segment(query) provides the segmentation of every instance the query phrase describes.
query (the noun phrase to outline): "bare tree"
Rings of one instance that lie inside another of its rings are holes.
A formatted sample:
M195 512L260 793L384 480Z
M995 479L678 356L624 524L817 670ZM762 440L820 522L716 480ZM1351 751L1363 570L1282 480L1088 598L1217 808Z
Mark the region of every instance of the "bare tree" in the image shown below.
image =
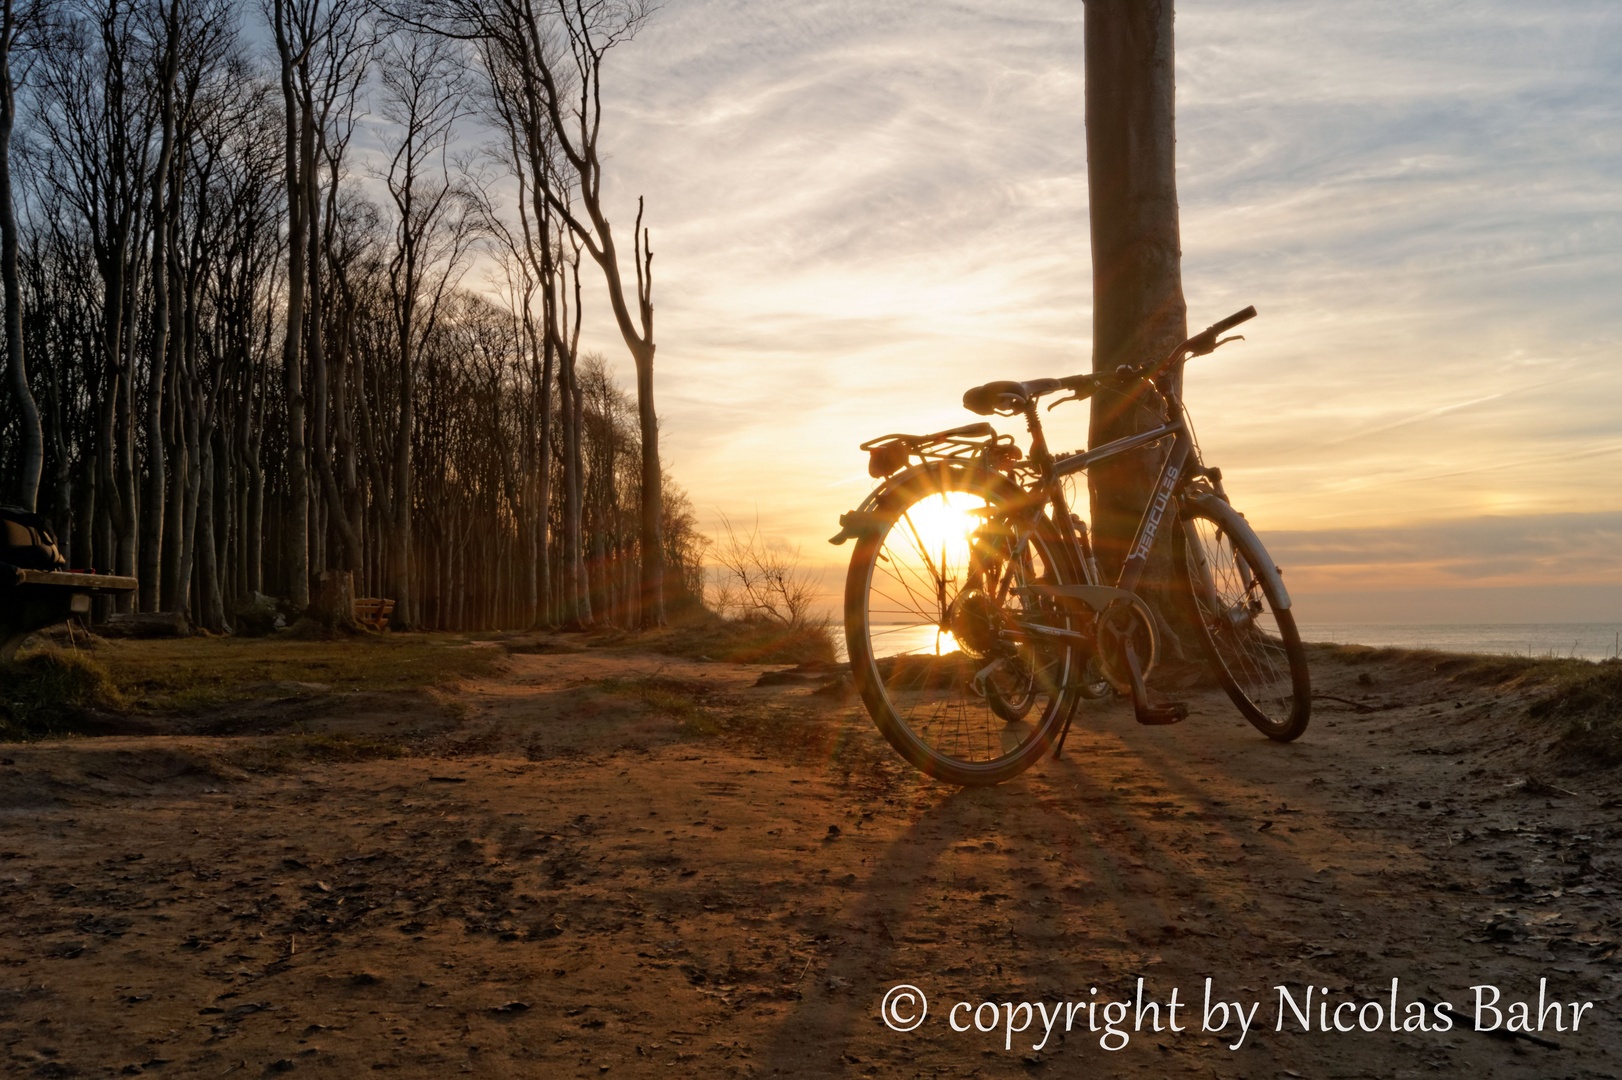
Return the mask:
M141 611L157 611L160 591L165 507L164 463L165 451L164 423L165 379L170 367L170 263L166 247L171 235L169 212L173 207L166 194L171 174L176 137L177 111L175 85L180 63L182 24L180 0L169 0L155 11L161 22L157 30L156 82L160 140L150 179L152 296L145 428L148 475L141 521L138 606Z
M17 504L30 511L35 510L44 458L44 439L38 407L29 385L22 329L22 303L18 269L18 230L14 206L10 148L17 115L16 89L17 71L13 62L27 46L29 34L42 12L35 5L18 4L15 0L0 0L0 277L4 290L5 337L10 388L20 414L23 450L14 495Z
M552 287L543 289L539 274L552 263L536 257L537 243L526 208L527 175L515 125L499 104L493 112L508 136L504 153L493 155L519 184L520 228L514 232L499 211L490 184L474 184L469 189L481 218L481 227L499 257L506 299L515 335L524 348L528 388L527 405L531 420L522 427L514 482L522 503L519 516L524 528L523 546L528 555L521 568L529 625L539 625L550 613L547 509L550 498L549 450L554 344L543 328L551 324ZM534 307L539 296L543 309L538 318Z
M263 619L263 590L304 603L314 569L336 562L353 573L358 593L396 597L397 622L434 628L523 627L558 620L634 625L646 615L639 575L653 561L667 566L666 590L685 604L702 591L702 546L686 496L667 476L648 490L640 411L599 358L581 355L584 279L592 274L590 214L536 75L489 80L488 114L506 140L500 157L521 193L514 226L508 185L476 201L451 147L470 96L457 43L394 26L385 50L361 0L262 0L274 45L242 32L233 0L51 0L60 30L26 53L11 51L15 260L21 343L0 407L0 472L39 459L36 503L50 505L74 565L141 573L147 601L217 631ZM382 114L375 205L345 165L365 86ZM481 230L503 257L508 288L501 298L475 296L458 285ZM26 387L37 406L42 447L31 445L9 385ZM552 63L573 71L563 23L546 23ZM662 549L643 544L640 516L651 505L660 507ZM645 232L633 246L647 302ZM31 63L27 81L16 74L19 54Z
M629 293L619 250L603 201L604 167L600 150L602 69L608 52L636 34L654 10L653 0L417 0L402 16L451 36L479 42L492 79L512 79L532 162L533 195L568 227L602 272L613 316L636 366L644 502L640 509L641 623L655 626L664 622L660 493L662 476L653 380L654 355L651 252L640 198L633 231L634 297Z
M404 30L390 45L390 55L382 70L383 114L394 126L397 139L384 178L395 212L394 248L388 271L388 290L398 369L391 483L381 485L377 495L391 524L389 547L393 586L402 623L413 626L420 617L411 597L412 457L416 357L425 338L433 334L446 299L466 268L466 256L476 235L476 216L461 185L452 178L449 157L455 121L463 114L464 87L455 56L440 37Z
M124 0L89 0L61 8L51 47L41 52L36 75L32 181L45 199L67 209L83 231L98 278L92 298L98 369L89 376L88 391L96 425L92 442L94 461L84 488L88 504L85 524L94 565L135 574L137 508L132 381L138 344L139 287L144 269L141 240L146 227L143 177L148 177L155 98L144 83L138 22Z
M271 19L279 60L284 109L288 237L286 324L283 351L283 373L288 415L287 473L292 490L290 526L286 535L293 605L301 610L309 604L310 496L304 367L308 335L318 335L321 328L314 319L306 326L310 273L319 273L319 259L311 259L310 244L318 234L318 129L322 127L322 106L330 104L332 88L350 83L357 65L364 66L372 43L364 21L368 10L363 0L271 0Z

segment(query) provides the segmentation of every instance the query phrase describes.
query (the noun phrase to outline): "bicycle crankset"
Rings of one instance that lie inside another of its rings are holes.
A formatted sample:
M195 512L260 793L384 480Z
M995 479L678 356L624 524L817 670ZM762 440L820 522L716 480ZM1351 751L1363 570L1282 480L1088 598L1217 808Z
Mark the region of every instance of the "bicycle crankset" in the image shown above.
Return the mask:
M1088 585L1036 585L1019 588L1022 593L1052 597L1063 601L1080 602L1097 615L1097 652L1100 673L1113 688L1125 696L1133 693L1134 680L1133 665L1126 656L1125 644L1130 641L1136 656L1138 681L1148 676L1158 657L1158 638L1153 617L1145 603L1133 593L1112 587Z

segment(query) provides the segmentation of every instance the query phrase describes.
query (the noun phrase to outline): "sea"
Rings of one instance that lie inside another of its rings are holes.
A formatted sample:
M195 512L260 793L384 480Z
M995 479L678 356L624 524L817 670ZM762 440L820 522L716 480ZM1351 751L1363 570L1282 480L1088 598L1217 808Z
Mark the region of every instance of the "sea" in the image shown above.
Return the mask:
M1387 624L1369 623L1302 623L1298 625L1304 641L1427 649L1449 652L1602 660L1622 656L1622 623Z
M1468 623L1414 624L1362 623L1300 623L1299 628L1304 641L1435 650L1448 652L1586 659L1596 661L1622 656L1622 623L1514 623L1492 624ZM885 653L933 653L937 651L936 633L932 627L911 627L886 634ZM840 659L846 659L842 627L834 627ZM948 637L942 652L952 648Z

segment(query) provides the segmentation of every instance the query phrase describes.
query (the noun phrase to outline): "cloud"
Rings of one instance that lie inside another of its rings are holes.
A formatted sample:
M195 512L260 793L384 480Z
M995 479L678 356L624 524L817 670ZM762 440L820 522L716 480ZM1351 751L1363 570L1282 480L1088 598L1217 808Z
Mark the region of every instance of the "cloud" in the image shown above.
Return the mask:
M1185 290L1196 325L1253 302L1263 313L1243 342L1190 366L1188 399L1210 461L1223 465L1236 501L1270 537L1388 526L1397 546L1371 546L1392 572L1498 581L1549 574L1554 560L1533 528L1493 534L1529 546L1429 562L1404 548L1439 519L1569 522L1576 511L1622 512L1612 447L1622 443L1622 322L1615 301L1622 265L1622 8L1612 3L1230 1L1182 6L1177 24L1178 142ZM1068 0L1017 3L692 0L671 5L610 60L605 134L616 223L646 194L656 262L658 377L668 460L699 506L761 516L763 529L815 550L859 494L845 481L863 466L855 444L887 430L931 430L962 422L961 391L988 378L1067 374L1089 368L1090 304L1081 6ZM587 332L610 359L624 355L600 302ZM1049 415L1058 445L1085 440L1081 410ZM1611 574L1597 550L1582 549L1582 573Z
M1288 571L1290 581L1318 590L1356 586L1375 588L1406 582L1419 586L1497 585L1602 582L1622 585L1622 512L1480 517L1376 529L1277 530L1264 537L1270 554Z

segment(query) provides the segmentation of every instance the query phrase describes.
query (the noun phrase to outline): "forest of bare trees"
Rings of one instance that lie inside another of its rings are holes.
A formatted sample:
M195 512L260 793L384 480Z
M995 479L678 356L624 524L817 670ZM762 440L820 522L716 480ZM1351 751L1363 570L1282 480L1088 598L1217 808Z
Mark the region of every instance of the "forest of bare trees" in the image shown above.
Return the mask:
M635 33L649 13L640 0L421 0L395 8L368 0L0 0L0 265L5 287L6 392L0 395L0 474L5 500L49 516L72 567L139 576L138 609L185 613L209 630L230 630L237 609L260 592L302 612L321 570L351 570L356 594L395 598L395 625L435 629L661 623L665 608L701 591L700 545L689 504L661 469L653 388L652 256L638 201L628 252L617 244L602 186L600 79L609 50ZM637 373L635 397L617 388L608 359L581 351L582 293L602 292Z

